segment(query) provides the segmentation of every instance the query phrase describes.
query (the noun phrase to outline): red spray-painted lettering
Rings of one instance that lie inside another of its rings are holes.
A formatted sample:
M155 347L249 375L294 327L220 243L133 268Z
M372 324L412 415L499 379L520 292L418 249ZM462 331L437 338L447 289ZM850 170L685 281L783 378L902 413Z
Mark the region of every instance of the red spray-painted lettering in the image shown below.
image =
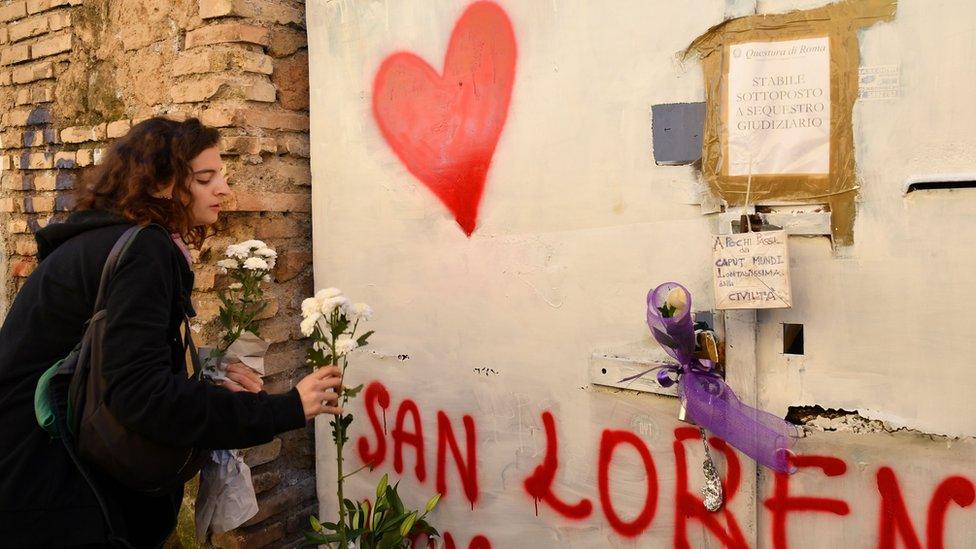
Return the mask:
M851 512L846 502L835 499L816 497L797 497L789 495L790 475L783 473L777 473L774 482L774 494L764 502L764 506L772 513L772 541L775 549L784 549L788 547L787 524L787 517L790 512L817 512L830 513L840 516L846 516ZM833 457L809 455L807 456L790 456L790 462L799 469L810 468L820 468L827 477L835 477L845 475L847 468L846 464L841 460Z
M728 506L738 492L741 475L741 469L738 458L732 449L722 440L710 438L710 444L725 456L728 471L727 478L723 484L723 491L725 503L722 509L722 514L728 526L724 529L714 514L706 510L702 501L690 492L684 443L691 440L700 440L699 429L690 427L680 427L674 430L674 438L673 449L675 457L676 479L674 547L687 549L691 547L687 537L687 524L689 520L698 520L726 547L741 549L749 548L735 518Z

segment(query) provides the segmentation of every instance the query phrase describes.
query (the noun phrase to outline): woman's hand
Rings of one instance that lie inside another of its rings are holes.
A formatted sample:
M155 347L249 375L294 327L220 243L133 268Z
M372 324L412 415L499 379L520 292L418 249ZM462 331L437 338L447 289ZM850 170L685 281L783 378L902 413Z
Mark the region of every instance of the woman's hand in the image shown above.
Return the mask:
M264 383L258 374L241 362L236 362L228 365L226 372L226 379L220 385L234 392L246 391L256 393L261 391Z
M322 413L340 414L343 410L338 405L339 393L341 386L341 372L337 366L320 367L299 381L296 387L300 395L306 419L310 419Z

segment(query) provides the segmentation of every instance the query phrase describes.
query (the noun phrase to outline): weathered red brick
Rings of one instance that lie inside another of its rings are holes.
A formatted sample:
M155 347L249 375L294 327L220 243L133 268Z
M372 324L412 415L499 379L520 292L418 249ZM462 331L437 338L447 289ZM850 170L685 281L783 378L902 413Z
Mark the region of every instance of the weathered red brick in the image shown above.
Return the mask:
M70 27L71 25L71 11L60 11L50 14L48 17L48 23L51 31L55 31Z
M291 211L296 212L311 212L310 196L305 193L282 193L266 192L236 191L229 201L228 210L232 211L275 212Z
M3 173L0 176L0 188L7 190L26 190L24 186L24 176L18 173L14 174L10 173ZM6 160L6 162L0 162L0 164L8 164L9 162L8 158L6 155L0 156L0 160ZM5 171L10 169L7 167L2 167L0 170Z
M4 23L25 17L27 14L26 2L22 1L14 2L5 6L0 6L0 23Z
M283 108L291 110L309 110L309 70L307 53L302 52L278 61L275 65L272 79L278 88L280 104Z
M22 84L45 79L54 78L54 73L53 64L49 62L44 62L23 66L14 69L11 74L11 79L13 84Z
M18 22L14 24L9 25L9 40L15 42L43 34L49 31L49 16L35 16Z
M312 256L310 252L302 251L286 251L279 256L274 273L275 280L280 283L286 282L293 279L300 274L311 267Z
M286 238L309 236L306 224L293 217L276 217L274 218L260 218L253 220L255 238L261 239ZM280 260L278 263L280 267Z
M18 44L4 47L0 52L0 65L10 65L30 60L30 46L25 44Z
M35 240L31 237L27 238L20 238L15 241L14 252L19 255L28 256L33 256L37 254L37 245Z
M280 373L305 367L305 361L306 351L303 347L298 349L286 350L273 352L268 354L265 360L265 376L272 376Z
M256 494L260 494L273 488L279 484L281 480L281 474L277 471L271 470L253 474L252 481Z
M305 32L301 32L285 27L274 27L271 33L268 46L268 54L275 58L286 57L307 46L307 36Z
M54 156L49 153L30 153L17 156L17 167L20 169L34 170L41 169L52 169L54 166Z
M106 139L107 133L107 124L103 123L95 126L78 126L65 128L61 132L61 141L64 143L80 143L90 141L102 141Z
M25 219L10 219L7 224L7 229L9 233L16 234L30 233L29 225Z
M36 267L37 264L36 259L30 258L24 258L13 261L11 268L11 275L14 277L26 277L30 275Z
M69 51L72 49L73 37L70 31L38 42L31 46L31 57L34 59L50 56Z
M58 7L78 4L81 2L73 2L69 0L27 0L27 10L30 14L34 14L49 10Z
M57 184L56 174L48 172L49 173L40 173L33 177L33 188L37 191L52 191L56 190ZM55 162L57 162L57 158L56 156Z
M280 438L274 438L271 442L242 450L242 456L249 467L256 467L270 462L278 458L281 452L282 442Z
M214 97L220 90L222 86L228 84L229 78L218 75L209 75L190 81L180 82L172 86L170 93L172 100L176 103L204 102Z
M220 108L210 108L201 112L198 117L203 124L213 127L226 127L234 125L234 111Z
M25 211L28 213L42 212L46 213L53 212L55 208L55 198L51 196L33 196L25 199Z
M187 33L185 43L186 49L202 46L224 43L249 43L264 46L269 46L269 31L265 28L236 22L205 26Z
M254 517L244 523L245 527L254 525L280 513L294 508L315 495L315 478L304 481L294 486L280 486L266 497L259 501L259 511Z
M278 139L278 150L290 155L305 158L310 158L310 137L306 134L289 134Z
M106 135L108 139L112 139L120 137L126 134L131 127L131 120L117 120L107 124L106 129Z
M206 0L200 2L200 18L205 19L232 16L248 18L285 25L289 24L304 27L304 13L281 2L276 2L265 0Z
M269 129L285 130L301 132L308 131L310 125L308 115L284 111L275 111L252 109L239 109L235 115L235 122L240 125L247 127L255 127Z
M273 153L277 152L277 143L273 138L268 138L249 136L229 136L221 139L221 147L222 153L229 154L259 154L263 152L269 152Z

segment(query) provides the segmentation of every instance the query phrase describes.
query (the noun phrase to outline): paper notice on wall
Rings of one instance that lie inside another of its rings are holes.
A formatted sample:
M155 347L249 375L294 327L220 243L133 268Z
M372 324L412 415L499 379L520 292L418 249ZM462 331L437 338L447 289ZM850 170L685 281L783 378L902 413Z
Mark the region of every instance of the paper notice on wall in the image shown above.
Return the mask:
M791 307L792 301L790 289L789 264L786 231L779 230L713 236L713 281L716 309L758 309Z
M830 68L829 38L823 37L788 41L739 43L730 45L729 69L727 85L728 141L728 176L742 176L752 174L829 174L830 148Z
M900 96L900 65L886 65L882 66L863 67L859 68L859 81L858 100L892 99Z

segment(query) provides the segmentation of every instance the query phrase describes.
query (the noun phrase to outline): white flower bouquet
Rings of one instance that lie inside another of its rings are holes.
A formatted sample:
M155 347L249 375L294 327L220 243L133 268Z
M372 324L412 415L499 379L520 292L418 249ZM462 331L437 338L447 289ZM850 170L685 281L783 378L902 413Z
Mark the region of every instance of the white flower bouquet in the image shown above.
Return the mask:
M225 288L217 291L221 304L219 315L222 333L218 346L211 348L201 347L200 352L203 363L203 376L216 383L226 380L227 366L237 361L264 376L264 360L269 344L260 337L257 327L257 318L265 306L261 284L270 281L270 271L274 268L277 256L275 251L259 240L249 240L226 247L225 258L216 263L223 274L228 274L233 281ZM239 450L213 450L211 460L202 468L195 509L196 534L199 542L205 542L208 532L220 533L228 531L244 523L258 512L258 506L249 468Z
M218 318L222 328L220 344L204 352L204 376L216 382L226 379L226 368L228 364L239 361L262 375L264 374L264 360L269 344L260 337L257 327L257 317L264 308L262 283L271 281L270 271L274 268L278 253L259 240L249 240L226 247L226 258L216 262L222 274L229 274L233 282L217 292L221 305Z

